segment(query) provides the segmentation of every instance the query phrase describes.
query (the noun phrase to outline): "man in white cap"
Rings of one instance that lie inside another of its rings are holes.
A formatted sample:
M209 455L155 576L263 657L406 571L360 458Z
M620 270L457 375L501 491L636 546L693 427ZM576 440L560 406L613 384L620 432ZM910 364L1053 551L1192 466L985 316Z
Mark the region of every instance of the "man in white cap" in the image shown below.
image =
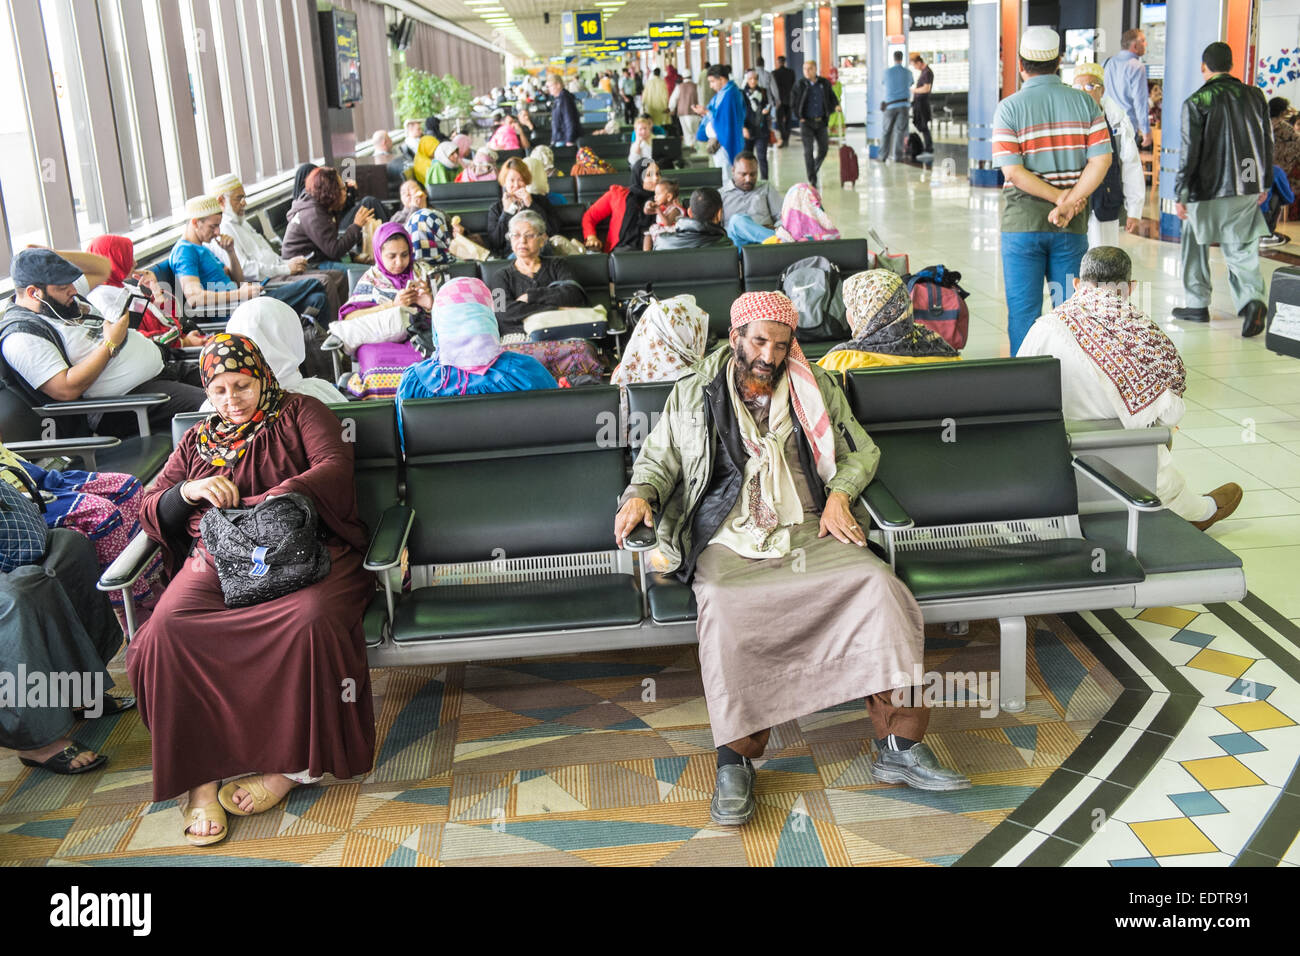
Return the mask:
M229 236L219 236L223 208L212 196L198 196L186 201L186 215L188 220L184 234L173 248L168 260L172 268L186 304L191 309L228 309L264 293L286 302L305 320L315 320L325 309L327 296L320 284L314 281L296 281L274 287L265 287L263 282L246 282L239 258L233 254L234 242ZM228 265L223 266L222 261L206 244L215 240L226 254Z
M338 270L308 270L308 260L301 255L284 260L246 217L247 197L242 183L235 174L231 173L208 182L208 195L216 199L222 207L220 235L205 243L225 268L229 269L232 258L238 259L244 281L265 283L266 291L271 294L286 285L309 281L314 282L326 295L326 303L316 321L323 329L336 319L339 306L347 297L347 274ZM296 294L300 297L308 293L309 287L300 285ZM228 238L233 241L233 249L228 253L223 243Z
M1022 89L998 103L993 125L993 162L1005 176L1004 203L1001 220L1001 249L1011 355L1015 355L1030 327L1042 312L1042 288L1047 279L1053 307L1059 306L1069 293L1087 247L1087 200L1103 180L1111 161L1110 136L1103 111L1088 95L1063 84L1057 73L1060 60L1060 36L1048 26L1026 28L1019 49Z
M1102 186L1090 197L1088 219L1088 247L1118 246L1120 212L1126 213L1126 232L1137 234L1145 203L1146 186L1135 134L1123 107L1114 101L1106 92L1102 65L1094 62L1082 62L1075 65L1073 85L1093 98L1103 110L1111 135L1112 148L1119 154L1113 157Z

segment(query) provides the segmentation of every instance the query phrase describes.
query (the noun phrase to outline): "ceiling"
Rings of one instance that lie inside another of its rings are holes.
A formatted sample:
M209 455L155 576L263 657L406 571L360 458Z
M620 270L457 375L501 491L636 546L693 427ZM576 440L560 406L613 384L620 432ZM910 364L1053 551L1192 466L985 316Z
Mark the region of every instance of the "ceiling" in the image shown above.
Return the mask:
M520 56L553 56L562 53L560 16L562 12L576 10L602 10L606 38L643 34L648 22L680 19L679 13L694 18L715 18L725 20L749 15L762 8L773 9L759 0L702 0L721 5L702 7L699 0L585 0L581 4L570 0L414 0L419 6L501 47L505 52ZM509 18L510 22L487 22L488 17ZM550 24L543 23L543 13L550 13Z

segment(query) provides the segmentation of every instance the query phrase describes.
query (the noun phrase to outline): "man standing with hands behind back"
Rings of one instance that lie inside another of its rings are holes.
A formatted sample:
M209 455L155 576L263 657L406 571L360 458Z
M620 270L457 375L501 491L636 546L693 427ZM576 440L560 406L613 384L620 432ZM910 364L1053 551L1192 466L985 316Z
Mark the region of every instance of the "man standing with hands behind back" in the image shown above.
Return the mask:
M1102 182L1111 161L1110 135L1102 109L1087 94L1064 85L1059 77L1060 37L1051 27L1033 26L1024 31L1019 50L1022 89L998 103L993 124L993 163L1005 174L1004 203L1001 218L1001 252L1011 355L1015 356L1026 333L1042 312L1043 282L1047 279L1054 309L1067 297L1087 247L1087 200Z

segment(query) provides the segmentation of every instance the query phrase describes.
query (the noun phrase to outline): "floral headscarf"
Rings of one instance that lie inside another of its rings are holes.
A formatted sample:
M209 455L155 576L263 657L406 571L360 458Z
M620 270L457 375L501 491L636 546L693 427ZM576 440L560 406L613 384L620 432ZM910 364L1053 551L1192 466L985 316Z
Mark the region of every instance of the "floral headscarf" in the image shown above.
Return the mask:
M611 376L611 384L624 385L635 383L673 381L684 375L704 355L708 334L708 314L695 303L693 295L682 295L663 300L654 300L639 319L623 352L623 359Z
M588 147L580 147L576 155L576 161L571 171L571 176L606 174L615 172L612 165L599 157Z
M531 159L536 159L541 161L548 177L564 174L556 172L555 166L554 153L550 146L540 145L533 149L529 155Z
M855 273L843 282L842 293L853 340L835 347L832 351L851 350L891 355L912 356L957 356L957 351L936 332L915 322L911 297L902 279L894 273L883 269Z
M781 221L775 232L780 242L791 242L814 241L840 238L840 232L836 229L823 208L819 193L809 183L795 183L787 192L782 206Z
M261 382L261 393L257 407L249 421L239 424L229 422L217 412L198 424L196 453L206 461L217 467L233 465L246 454L248 443L280 414L285 396L274 373L267 364L258 346L245 336L222 332L216 335L204 346L199 359L201 381L205 390L215 376L228 372L249 376Z

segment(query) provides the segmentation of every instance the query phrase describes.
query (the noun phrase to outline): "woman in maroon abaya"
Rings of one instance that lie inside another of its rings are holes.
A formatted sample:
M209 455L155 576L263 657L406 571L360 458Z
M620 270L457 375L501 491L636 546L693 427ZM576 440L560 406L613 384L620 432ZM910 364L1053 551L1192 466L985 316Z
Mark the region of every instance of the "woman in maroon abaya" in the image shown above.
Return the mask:
M283 392L252 340L222 332L205 346L200 359L203 385L217 413L189 429L142 505L141 526L162 548L172 578L152 615L129 647L127 665L144 723L151 730L155 800L189 794L185 837L196 846L215 843L227 836L226 810L242 816L272 808L295 784L316 782L325 772L344 779L366 772L373 764L375 732L361 617L376 585L362 564L367 537L356 511L352 446L342 440L339 419L314 397ZM303 493L314 502L330 553L331 571L323 580L280 598L244 608L227 609L211 556L204 548L198 522L208 507L251 507L272 495ZM254 771L262 773L221 785L222 780Z

